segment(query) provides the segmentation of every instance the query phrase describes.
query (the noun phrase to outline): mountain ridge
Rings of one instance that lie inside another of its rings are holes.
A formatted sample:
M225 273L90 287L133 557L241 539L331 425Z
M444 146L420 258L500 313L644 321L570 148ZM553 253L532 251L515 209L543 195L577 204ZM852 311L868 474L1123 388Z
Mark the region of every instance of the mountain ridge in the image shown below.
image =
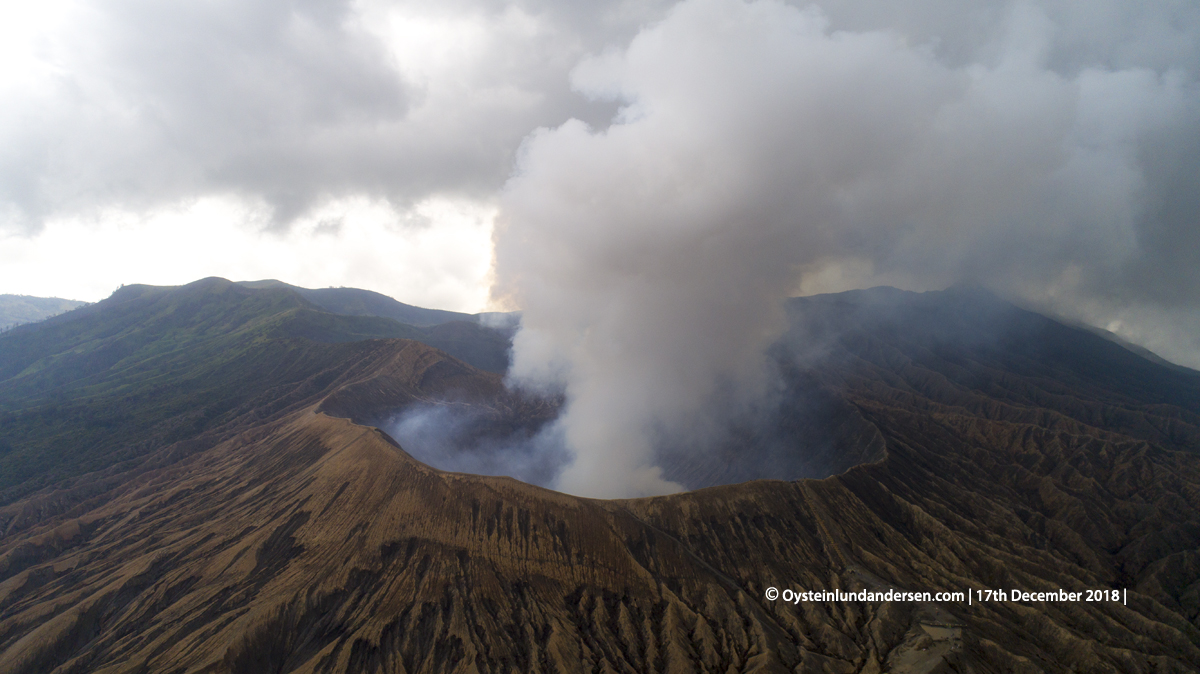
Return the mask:
M651 498L610 501L578 498L503 478L444 472L415 461L393 438L361 422L418 400L529 408L521 415L552 414L543 401L509 398L501 379L418 342L388 339L322 343L302 337L268 337L260 342L329 366L273 385L215 427L159 447L143 462L19 498L0 509L0 672L633 672L936 672L1182 672L1200 669L1200 436L1189 375L1130 360L1093 335L1073 352L1070 328L1008 311L967 313L978 301L952 293L909 299L917 305L880 313L860 296L809 300L805 318L779 347L802 382L834 396L877 432L883 451L825 479L758 480ZM801 590L1128 589L1129 603L799 602L768 601L766 588ZM1144 366L1165 379L1160 392L1142 382ZM836 454L865 448L852 432ZM231 368L248 361L231 352ZM1015 319L1008 333L991 331Z
M419 307L402 303L388 296L372 291L348 287L308 289L272 279L237 283L241 286L254 289L283 287L291 290L323 309L335 314L389 318L406 324L421 327L430 327L452 321L477 321L476 315L466 313Z

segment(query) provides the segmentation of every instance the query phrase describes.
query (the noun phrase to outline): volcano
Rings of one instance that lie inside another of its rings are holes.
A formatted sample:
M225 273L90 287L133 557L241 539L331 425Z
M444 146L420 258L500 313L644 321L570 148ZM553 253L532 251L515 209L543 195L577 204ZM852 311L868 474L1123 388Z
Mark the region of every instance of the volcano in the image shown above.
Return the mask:
M183 287L126 286L104 301L0 335L0 672L1187 672L1200 670L1200 375L967 287L920 294L884 288L796 299L788 304L791 328L772 350L782 390L762 424L733 429L714 451L698 454L664 446L659 457L665 475L692 489L672 496L610 501L574 497L505 477L447 472L421 462L375 424L415 404L469 406L497 428L537 426L554 418L560 402L509 391L503 382L508 334L466 315L409 310L352 289L320 294L274 282L243 284L207 278ZM925 602L905 599L924 592L949 594Z

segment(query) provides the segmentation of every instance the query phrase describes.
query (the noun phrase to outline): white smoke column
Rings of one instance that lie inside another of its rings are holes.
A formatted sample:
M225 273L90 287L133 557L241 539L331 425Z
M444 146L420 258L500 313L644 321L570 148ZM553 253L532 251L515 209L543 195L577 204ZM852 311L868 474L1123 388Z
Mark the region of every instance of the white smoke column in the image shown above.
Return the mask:
M762 390L762 353L783 328L780 303L796 289L806 271L852 261L876 271L906 273L933 285L965 278L1010 281L1050 280L1083 262L1102 272L1120 265L1133 252L1141 175L1135 162L1137 134L1178 117L1183 106L1180 77L1144 71L1083 70L1070 80L1041 66L1050 29L1042 13L1021 4L1010 13L998 57L988 64L946 65L926 47L909 45L891 32L830 32L823 14L770 2L693 0L676 6L661 23L643 30L626 49L585 62L575 72L574 84L588 95L627 103L610 128L596 131L575 120L529 137L505 192L496 235L496 294L525 312L514 346L513 379L521 384L565 388L568 403L560 422L575 459L557 485L567 492L595 496L629 496L676 491L653 464L653 439L663 433L691 438L719 412L717 401L751 400Z

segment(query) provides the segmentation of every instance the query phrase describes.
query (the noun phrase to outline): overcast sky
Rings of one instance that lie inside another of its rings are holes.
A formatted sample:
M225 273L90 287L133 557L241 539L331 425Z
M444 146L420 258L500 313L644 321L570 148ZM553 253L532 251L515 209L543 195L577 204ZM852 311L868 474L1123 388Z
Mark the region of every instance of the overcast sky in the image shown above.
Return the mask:
M537 140L536 130L603 132L622 108L617 122L636 128L632 111L669 99L676 113L666 111L637 129L673 159L758 139L733 134L756 128L779 153L793 152L810 158L786 164L750 151L719 180L733 191L739 183L760 186L763 170L815 192L840 189L841 213L811 202L796 227L846 241L807 258L799 292L881 282L934 288L973 274L981 281L1008 274L1032 280L1022 295L1063 294L1065 285L1096 286L1077 300L1169 310L1192 308L1200 285L1197 70L1200 69L1199 13L1196 3L833 0L825 3L377 1L163 2L159 0L5 2L0 15L0 291L98 300L122 282L177 283L213 273L234 278L278 277L303 285L365 285L407 301L477 311L486 305L493 222L522 141ZM696 141L665 139L702 109L722 105L727 127L695 127ZM794 22L790 34L743 24L735 8L776 13ZM847 53L823 54L812 30ZM670 44L645 44L675 21ZM662 165L620 156L661 177ZM795 97L821 97L820 105L801 111Z
M1200 5L1191 0L1134 3L1118 0L901 0L613 2L564 0L254 1L77 0L3 4L0 9L0 292L98 300L123 283L179 284L215 274L237 280L273 278L308 287L343 285L374 289L413 304L449 309L522 308L513 376L529 385L565 389L570 402L562 430L582 459L564 480L610 471L628 494L669 490L646 459L645 434L687 424L718 390L755 390L762 350L781 330L780 300L788 296L886 284L919 291L977 282L1026 305L1111 330L1176 361L1200 368ZM632 447L622 458L584 448Z
M617 105L591 101L573 90L568 74L584 56L624 42L657 13L652 3L567 5L552 3L271 1L164 2L160 0L51 1L0 4L0 291L99 300L122 283L174 284L213 274L238 279L277 277L303 286L352 285L381 290L408 302L460 310L481 311L487 301L492 225L498 197L522 139L535 129L575 118L606 124Z

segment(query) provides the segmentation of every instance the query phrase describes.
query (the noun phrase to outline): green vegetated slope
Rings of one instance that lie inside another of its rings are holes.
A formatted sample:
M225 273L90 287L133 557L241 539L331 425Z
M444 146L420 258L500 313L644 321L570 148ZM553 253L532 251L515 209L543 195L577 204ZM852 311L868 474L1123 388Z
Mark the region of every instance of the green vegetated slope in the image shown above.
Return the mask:
M421 328L374 316L344 316L325 312L286 287L246 288L221 279L207 279L179 288L127 285L103 301L35 326L18 327L0 338L0 503L60 479L136 459L152 449L201 434L249 411L287 407L279 392L306 382L319 389L370 346L362 340L396 338L429 341L455 353L453 338L443 339L437 328ZM480 361L474 350L463 354L488 368L497 366L495 352Z
M414 341L320 342L288 332L330 320L290 323L289 295L221 295L230 287L211 280L207 305L230 301L224 326L265 349L297 349L275 359L233 342L213 357L229 372L253 372L256 357L267 362L253 396L200 432L150 451L138 468L92 473L41 488L0 508L0 672L722 672L1190 672L1200 670L1200 464L1195 373L1162 367L1116 345L968 290L918 295L880 289L793 302L793 328L775 354L801 390L818 390L850 432L829 431L828 461L869 461L823 480L760 480L647 499L601 501L560 494L507 479L440 472L415 461L385 435L358 422L414 401L474 405L523 417L547 411L505 391L501 379ZM765 599L766 587L804 590L1128 589L1128 603L781 602ZM77 386L103 386L122 370L143 371L128 355L88 374ZM804 415L790 429L818 428L819 415ZM151 361L171 353L149 339ZM198 289L194 285L165 292L163 300Z
M0 294L0 331L15 325L40 321L52 316L58 315L87 304L86 302L57 298L45 298L21 295L7 294Z
M309 289L291 285L274 279L248 282L238 282L241 286L251 288L288 288L325 310L336 314L356 316L372 316L388 318L413 326L429 327L453 321L476 322L472 314L426 308L405 304L383 294L363 289L339 287Z
M496 372L507 371L512 329L494 329L481 323L479 316L458 312L423 308L401 303L390 297L371 291L354 288L300 288L273 279L250 282L238 282L242 287L263 289L272 288L284 288L292 290L321 309L332 314L393 320L403 324L420 328L415 338L441 349L485 370Z

